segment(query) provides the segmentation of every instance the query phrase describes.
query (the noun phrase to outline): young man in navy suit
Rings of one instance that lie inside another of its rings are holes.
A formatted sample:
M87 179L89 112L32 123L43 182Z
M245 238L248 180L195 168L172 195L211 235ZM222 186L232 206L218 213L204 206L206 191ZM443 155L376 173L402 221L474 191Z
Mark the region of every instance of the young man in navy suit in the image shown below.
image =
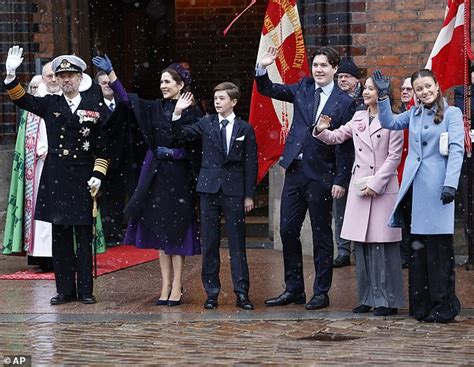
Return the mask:
M352 142L348 141L336 147L330 146L311 138L311 130L322 114L331 117L331 126L335 129L349 121L355 112L355 102L333 82L340 60L336 49L329 47L322 47L316 50L311 59L312 78L305 77L297 83L289 85L272 83L265 69L274 62L277 56L277 49L271 46L258 62L256 73L256 82L259 93L272 98L293 103L294 111L292 123L279 164L286 170L281 200L281 208L280 235L282 239L284 260L286 289L282 294L265 302L269 306L280 306L292 303L301 304L306 302L303 271L302 247L300 239L301 228L308 209L311 219L315 276L313 287L313 296L305 308L311 310L320 309L329 306L328 292L332 283L333 260L333 237L331 225L332 219L332 200L343 197L350 179L354 156Z
M235 116L233 110L240 96L240 91L234 83L224 82L214 87L214 104L217 114L205 116L193 125L183 126L179 124L180 113L192 103L193 98L190 93L186 93L178 100L172 119L177 121L173 125L175 136L190 141L198 138L202 138L202 162L196 189L200 194L201 228L201 239L203 248L202 279L207 295L204 305L204 309L213 309L218 307L217 297L220 291L219 271L220 265L219 249L220 245L220 216L224 214L226 230L228 235L232 280L237 298L236 306L248 310L255 308L248 298L249 286L249 275L246 255L245 238L245 214L254 208L253 198L255 191L258 167L257 160L257 147L254 132L251 125Z

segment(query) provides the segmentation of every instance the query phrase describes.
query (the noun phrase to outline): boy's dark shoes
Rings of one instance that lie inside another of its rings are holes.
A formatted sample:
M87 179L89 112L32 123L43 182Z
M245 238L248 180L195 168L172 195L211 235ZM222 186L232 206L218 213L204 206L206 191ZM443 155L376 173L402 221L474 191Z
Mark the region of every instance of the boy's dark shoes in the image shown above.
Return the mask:
M79 302L80 302L84 304L93 304L97 303L97 302L96 298L92 295L83 295L79 296Z
M204 308L207 309L216 309L218 306L217 298L213 297L208 297L205 302L204 304Z
M50 303L52 305L58 305L70 302L76 301L78 297L74 296L70 296L62 294L57 294L55 297L51 298Z
M242 294L238 294L236 302L236 306L241 308L245 310L252 310L254 309L254 305L251 302L248 297L248 295L244 294L240 293Z

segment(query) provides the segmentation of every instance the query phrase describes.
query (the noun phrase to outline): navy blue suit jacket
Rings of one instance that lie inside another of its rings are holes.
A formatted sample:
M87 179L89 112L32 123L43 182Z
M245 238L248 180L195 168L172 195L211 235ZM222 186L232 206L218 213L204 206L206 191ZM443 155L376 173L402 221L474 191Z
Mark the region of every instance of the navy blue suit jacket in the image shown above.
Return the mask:
M288 85L272 83L267 74L255 77L258 90L261 94L276 99L293 103L294 111L292 123L282 156L279 163L283 168L287 169L299 154L303 152L303 171L306 177L332 185L337 185L347 187L350 179L354 157L353 144L350 140L338 146L329 146L312 137L313 117L315 82L313 78L305 77L297 83ZM350 120L356 109L356 102L344 92L336 84L321 113L331 117L331 129L336 129Z
M241 119L235 117L230 143L229 151L226 156L221 140L218 116L214 114L203 117L194 124L190 125L173 124L173 132L177 138L191 141L198 138L202 138L202 161L197 186L197 191L203 193L216 193L222 188L223 195L246 197L254 197L258 167L257 158L257 146L253 126Z

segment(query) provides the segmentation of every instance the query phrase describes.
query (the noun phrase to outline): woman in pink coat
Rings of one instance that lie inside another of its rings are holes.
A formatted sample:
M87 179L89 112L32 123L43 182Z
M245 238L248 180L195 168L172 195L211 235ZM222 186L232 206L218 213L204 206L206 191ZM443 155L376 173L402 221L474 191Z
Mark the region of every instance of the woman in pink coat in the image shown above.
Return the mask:
M377 101L378 93L371 76L365 83L363 94L366 110L356 112L351 121L336 130L330 130L330 118L322 114L312 135L324 143L330 145L340 144L352 137L355 150L355 158L349 190L341 237L353 241L355 245L357 287L359 299L359 306L353 309L353 313L367 313L373 308L375 316L387 316L397 313L399 307L403 306L403 279L399 246L401 238L401 229L386 226L396 201L398 191L397 168L400 162L403 143L403 132L382 128L378 119Z

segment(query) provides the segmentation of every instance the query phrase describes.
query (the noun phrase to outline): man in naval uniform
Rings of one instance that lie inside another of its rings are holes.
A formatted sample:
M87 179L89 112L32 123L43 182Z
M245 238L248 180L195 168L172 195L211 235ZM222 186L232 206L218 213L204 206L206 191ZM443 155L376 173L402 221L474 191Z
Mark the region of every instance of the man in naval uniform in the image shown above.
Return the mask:
M108 163L105 157L105 136L102 131L99 104L102 99L101 90L92 88L85 92L78 92L86 65L82 59L73 55L59 56L52 61L52 68L58 79L63 95L49 95L42 97L35 97L25 92L15 74L23 59L22 55L23 49L14 45L9 51L6 63L6 75L5 83L8 94L16 105L41 117L45 120L48 142L48 150L38 192L35 218L52 223L52 245L53 265L56 279L57 295L51 299L50 304L56 305L78 300L85 304L97 303L93 293L92 260L92 200L90 191L96 193L99 189L107 170Z

